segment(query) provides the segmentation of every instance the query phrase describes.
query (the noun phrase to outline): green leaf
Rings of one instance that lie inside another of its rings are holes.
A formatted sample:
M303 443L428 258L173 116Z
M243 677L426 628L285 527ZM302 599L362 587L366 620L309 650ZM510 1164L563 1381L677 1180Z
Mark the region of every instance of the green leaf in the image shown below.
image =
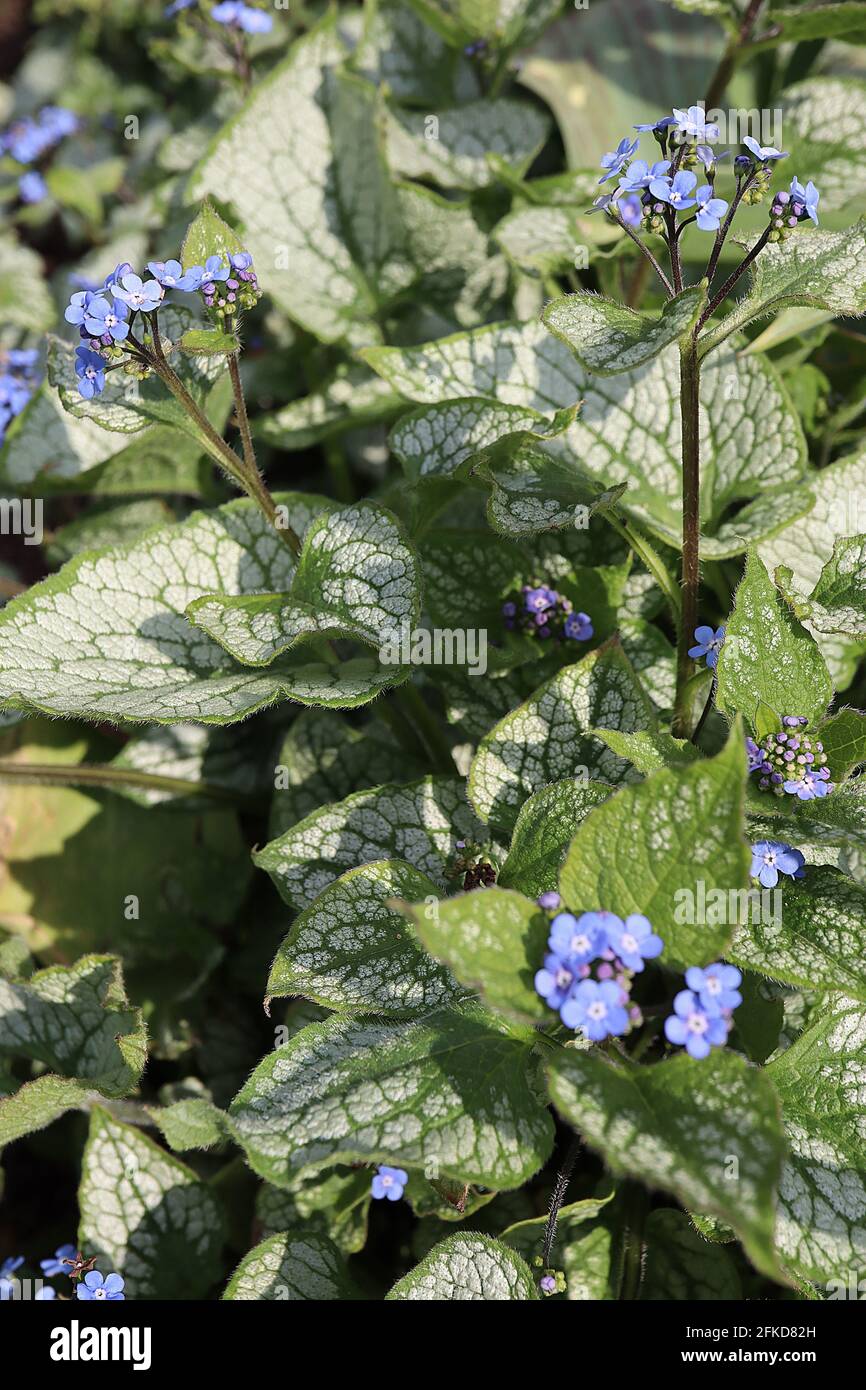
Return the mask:
M434 963L420 947L393 899L428 899L438 907L437 886L407 863L392 860L358 866L332 882L297 919L277 952L268 981L267 996L303 996L329 1008L403 1015L445 1006L461 994L449 972Z
M129 1007L124 991L120 960L116 956L85 956L72 967L52 966L33 975L24 983L0 976L0 1055L30 1057L64 1076L77 1078L108 1096L125 1096L135 1087L145 1062L146 1034L140 1012Z
M610 642L572 666L564 667L523 704L499 722L481 741L471 767L468 784L468 796L479 817L498 830L512 831L522 803L540 787L571 777L618 783L628 776L628 767L594 738L590 730L600 722L616 723L627 731L655 725L655 717L634 672L617 641Z
M787 883L775 899L768 892L753 902L747 922L738 928L728 954L730 959L773 979L810 989L840 990L852 998L866 1002L866 890L831 867L808 867L803 881Z
M336 1017L303 1030L261 1062L229 1108L231 1127L255 1171L275 1185L286 1185L296 1173L340 1162L385 1162L416 1170L435 1167L440 1177L502 1189L520 1186L547 1158L553 1145L553 1124L532 1083L531 1035L517 1034L473 1006L458 1011L442 1012L408 1023Z
M299 910L308 906L327 885L344 872L358 865L386 859L404 859L442 888L447 883L446 868L453 857L457 839L472 842L483 838L483 831L466 803L463 783L455 777L433 776L403 785L388 784L356 793L338 804L321 806L252 856L255 864L269 873L283 900Z
M223 1295L223 1300L328 1301L354 1300L360 1296L348 1274L341 1253L331 1241L320 1235L290 1231L270 1236L252 1249L235 1269Z
M816 1281L842 1280L847 1285L852 1270L860 1270L866 1235L866 1156L863 1143L864 1101L861 1080L866 1059L866 1017L862 1008L838 996L796 1041L765 1069L780 1097L790 1150L781 1178L776 1243L784 1259L799 1276Z
M223 1214L209 1187L187 1167L143 1135L140 1129L121 1123L99 1107L93 1110L83 1161L79 1198L80 1218L78 1246L108 1263L106 1267L124 1274L126 1296L135 1299L202 1299L220 1276L223 1237Z
M839 710L821 725L819 731L833 783L843 782L857 767L866 762L866 712L849 708Z
M290 727L274 760L276 767L275 786L269 823L269 835L273 840L322 805L342 800L353 792L407 778L421 778L426 770L424 758L407 753L395 740L392 731L383 723L372 721L359 730L335 713L325 710L303 711Z
M366 1244L368 1215L372 1200L370 1169L338 1167L297 1178L289 1188L277 1188L265 1183L260 1186L256 1202L256 1215L265 1237L286 1229L301 1228L308 1234L324 1235L344 1253L356 1253Z
M590 265L602 255L611 255L610 248L622 240L624 233L610 221L587 216L587 204L595 196L597 181L593 173L591 180L593 188L581 205L572 207L555 205L528 205L511 212L496 225L494 238L511 262L520 270L529 275L552 276Z
M286 592L220 593L205 594L186 606L187 617L238 661L248 666L267 666L302 640L313 635L354 638L379 650L384 672L378 684L384 683L386 666L399 666L399 657L387 662L383 649L407 627L412 630L420 619L419 571L415 553L406 541L396 517L377 505L365 502L337 510L328 510L308 527L297 564Z
M615 1173L624 1172L675 1195L682 1203L721 1217L735 1229L755 1267L771 1277L781 1277L773 1245L774 1206L784 1149L776 1095L766 1076L730 1051L715 1051L702 1062L682 1054L652 1067L627 1066L570 1048L557 1053L548 1070L551 1095L558 1110L603 1157ZM737 1160L737 1182L725 1175L733 1158Z
M233 229L219 215L210 200L206 200L188 228L184 238L180 258L184 270L194 265L204 266L210 256L219 255L227 264L230 255L242 252L245 248L242 240Z
M51 327L55 319L56 311L47 284L42 260L34 251L20 242L11 231L0 236L0 322L9 329L20 329L37 334Z
M538 411L549 419L550 440L538 441L538 448L560 467L550 469L554 492L564 483L563 471L597 479L605 491L628 482L624 508L671 546L681 546L681 452L677 348L665 348L652 362L614 377L596 377L586 371L566 346L535 321L520 325L496 324L410 348L377 347L364 350L364 359L407 399L439 406L439 412L413 412L405 454L410 458L423 457L428 441L433 444L429 470L452 472L464 466L477 432L489 431L494 441L525 427L515 420L515 410ZM701 376L702 452L708 484L702 490L703 558L723 558L745 551L751 539L772 535L811 507L815 498L802 481L807 452L798 417L773 365L763 357L739 356L739 340L708 359ZM580 411L561 434L556 428L556 414L579 403ZM532 486L525 468L521 486L543 500L544 476ZM738 444L744 430L749 431L750 447L746 452ZM445 403L453 407L454 415L440 414ZM573 511L556 523L572 522ZM478 415L485 400L491 411Z
M464 463L505 436L529 429L540 435L550 429L550 422L537 410L492 402L481 397L468 397L420 407L402 416L390 433L389 446L402 465L408 479L413 482L429 476L451 476L460 472Z
M805 607L805 614L816 630L863 639L866 634L866 535L847 536L838 540Z
M46 1074L30 1082L21 1085L17 1091L5 1096L0 1096L0 1149L17 1139L47 1127L62 1115L73 1109L86 1109L101 1096L90 1084L52 1074Z
M139 498L132 501L100 504L84 511L76 519L53 532L50 543L45 546L46 560L51 567L60 566L75 555L88 550L99 549L135 541L146 531L156 526L172 523L175 519L174 513L164 500L156 498Z
M462 1231L436 1245L427 1257L394 1286L386 1297L386 1301L488 1301L533 1300L539 1297L532 1272L521 1258L501 1242L479 1233Z
M147 1109L173 1151L182 1152L194 1149L207 1149L223 1144L228 1136L224 1114L205 1097L190 1097L165 1106L152 1106Z
M700 756L699 751L688 741L673 738L666 730L640 731L633 733L597 728L592 732L620 757L632 763L638 772L647 774L667 766L682 766L695 762Z
M353 66L370 81L387 87L396 101L432 111L440 101L464 100L479 95L479 79L474 66L462 52L451 49L438 31L402 0L382 0L364 9L364 30L353 58Z
M486 156L494 153L518 174L526 170L545 142L551 126L547 114L526 102L511 98L488 98L449 109L437 109L434 127L425 113L397 109L390 112L387 126L389 162L396 173L412 179L432 179L445 188L474 189L486 187L496 178Z
M343 432L392 415L403 404L387 383L357 364L341 364L330 381L318 392L290 402L273 413L258 416L251 422L254 437L280 448L290 450L302 449Z
M566 780L543 787L528 798L521 808L514 826L510 850L498 877L500 887L514 889L534 899L557 887L560 869L568 846L579 825L588 813L611 795L611 788L601 783Z
M521 537L580 524L584 529L595 514L614 510L625 489L625 483L609 490L571 461L554 457L534 433L520 432L508 436L476 456L474 472L492 485L487 512L490 525L497 531L508 536Z
M396 193L387 173L383 149L381 97L370 83L334 70L346 55L333 18L329 16L291 46L288 56L257 84L242 110L224 126L191 178L191 196L211 195L236 209L246 248L253 256L261 286L283 311L323 341L371 342L379 336L374 320L380 304L413 281L416 272L406 255ZM239 181L237 170L245 166L250 176ZM250 166L249 150L255 149L255 167Z
M709 1243L698 1234L684 1213L669 1209L657 1209L649 1213L644 1231L646 1252L639 1298L644 1301L667 1301L716 1300L739 1301L743 1297L741 1281L735 1262L725 1249Z
M665 942L664 964L678 966L707 963L725 951L743 892L749 885L751 854L744 838L745 754L741 729L736 725L720 755L686 766L655 771L637 786L624 788L592 811L579 827L566 856L560 878L562 899L575 910L609 910L623 917L635 912L647 916ZM729 895L732 891L738 896L732 912Z
M241 667L217 644L189 624L184 612L191 600L220 591L230 595L289 588L295 567L291 552L252 501L238 500L146 537L131 546L76 557L56 575L36 585L0 612L0 699L13 707L84 718L174 723L192 718L204 723L227 724L281 698L341 707L364 703L388 682L387 670L371 657L330 666L303 648L280 659L264 672ZM328 503L322 498L276 495L299 535Z
M177 345L181 351L193 356L214 354L229 355L240 351L240 342L236 335L209 329L193 329L185 332L179 340Z
M444 963L461 983L478 992L491 1009L508 1017L531 1023L546 1021L550 1016L547 1006L534 989L534 977L542 962L549 930L549 919L534 902L515 892L496 887L470 892L432 905L403 908L413 923L418 937L433 957Z
M563 1206L559 1212L550 1261L552 1266L563 1271L566 1277L566 1292L561 1296L570 1301L616 1300L620 1293L622 1270L623 1238L616 1204L612 1190L604 1196L586 1199ZM517 1251L529 1264L540 1255L548 1219L544 1216L515 1223L502 1232L501 1238L504 1244Z
M546 306L541 319L551 331L570 348L587 371L603 376L616 375L636 368L655 357L664 348L685 335L695 324L706 303L706 292L702 284L688 288L665 303L660 317L650 317L609 299L585 291L554 300Z
M831 312L835 315L860 316L866 311L866 222L862 221L842 231L805 231L784 243L768 244L752 265L750 290L720 324L710 328L700 339L700 353L710 352L729 336L755 321L790 307L800 305Z
M772 4L765 18L774 28L780 27L779 42L804 42L819 39L844 39L849 42L866 42L866 20L860 0L818 0L818 3Z
M753 724L759 703L767 706L781 716L796 713L815 721L822 716L833 696L833 685L820 650L774 586L759 555L752 550L747 558L744 574L736 594L733 612L726 626L726 634L716 670L718 681L716 703L721 712L731 715L739 711Z

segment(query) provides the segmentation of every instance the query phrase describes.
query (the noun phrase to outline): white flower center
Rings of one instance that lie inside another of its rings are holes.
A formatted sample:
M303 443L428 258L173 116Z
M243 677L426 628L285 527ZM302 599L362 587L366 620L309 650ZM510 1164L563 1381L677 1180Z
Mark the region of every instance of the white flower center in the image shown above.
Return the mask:
M590 942L589 937L585 934L577 934L572 937L570 943L571 953L580 954L587 953L590 949Z
M707 1029L708 1023L706 1016L701 1013L692 1013L687 1020L687 1027L689 1031L697 1035L701 1035L705 1033Z
M722 987L721 982L716 976L710 976L706 978L705 987L710 994L716 994L720 993Z
M638 941L631 933L624 933L621 939L621 948L626 952L631 954L637 952L638 948Z
M587 1014L590 1019L597 1020L602 1020L606 1017L607 1009L606 1005L602 1001L598 1000L590 1004L587 1009Z

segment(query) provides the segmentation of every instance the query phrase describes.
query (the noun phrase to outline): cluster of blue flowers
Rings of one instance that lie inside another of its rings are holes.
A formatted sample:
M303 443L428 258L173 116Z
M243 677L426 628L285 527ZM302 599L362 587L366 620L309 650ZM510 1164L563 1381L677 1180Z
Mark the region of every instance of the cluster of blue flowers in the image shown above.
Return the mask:
M371 1183L371 1194L374 1199L386 1199L390 1201L397 1201L402 1197L404 1189L408 1182L408 1175L405 1170L384 1165L379 1165Z
M628 1003L634 975L643 971L646 960L656 958L664 950L664 943L645 916L631 913L624 921L615 914L605 910L585 912L578 917L568 911L560 911L560 899L557 893L544 893L538 901L540 906L551 914L548 950L543 967L535 975L535 990L559 1014L564 1026L581 1031L590 1041L599 1042L610 1036L621 1036L641 1020L640 1010Z
M94 1260L83 1260L72 1243L59 1246L52 1257L39 1261L43 1276L49 1278L64 1274L79 1281L76 1285L76 1298L81 1301L125 1301L123 1277L113 1272L106 1277L92 1267ZM0 1266L0 1301L12 1301L15 1297L15 1273L24 1264L24 1256L7 1258ZM34 1295L35 1301L51 1301L56 1299L57 1293L51 1285L44 1284Z
M122 365L137 373L141 365L141 358L125 359L124 354L135 315L152 313L166 303L166 291L200 292L205 306L214 317L222 321L254 306L261 295L250 253L244 251L227 255L212 255L203 266L194 265L184 270L178 260L148 262L147 269L153 279L143 280L128 261L121 263L108 275L102 287L75 291L65 311L66 321L79 327L82 344L76 351L75 369L81 396L88 400L104 391L107 366Z
M571 601L550 587L540 584L524 584L519 593L510 596L501 607L506 630L518 630L545 639L552 637L562 640L587 641L595 634L590 616L583 612L575 612Z
M696 645L689 649L688 654L692 659L699 660L704 659L708 668L714 670L717 664L718 658L725 636L725 628L721 626L714 630L709 625L702 625L695 628L694 635Z
M741 971L734 967L718 961L703 968L695 966L689 967L684 975L687 987L676 995L673 1004L674 1012L665 1021L664 1030L667 1040L677 1046L684 1046L689 1055L697 1060L704 1060L714 1047L724 1046L733 1023L733 1011L743 1000L738 988L742 981Z
M32 395L37 383L36 365L38 360L37 349L0 349L0 445L2 445L8 425L25 407Z
M216 22L229 28L252 34L270 32L273 25L273 17L262 10L238 0L222 0L210 8L210 17ZM197 0L173 0L164 10L164 17L169 18L197 4Z
M803 801L826 797L835 790L822 742L803 732L809 721L805 716L783 716L783 730L766 735L759 743L749 736L746 740L749 772L759 774L758 786L762 790L771 790L778 798L787 793Z
M712 146L721 137L718 125L708 122L703 107L697 105L684 109L674 108L672 114L652 123L636 125L637 139L626 137L602 158L600 184L617 179L616 189L595 199L594 208L605 212L633 230L643 227L660 235L673 228L672 214L687 212L701 231L717 233L730 207L727 201L716 196L714 185L718 165L730 156L730 151L717 153ZM738 201L757 203L766 195L771 179L771 165L789 155L772 146L764 147L754 137L746 136L743 143L750 152L734 159ZM769 240L782 241L802 220L811 219L817 226L819 191L811 181L804 188L795 176L788 191L777 193L771 201ZM661 149L662 158L652 162L635 158L641 133L652 132ZM694 170L701 167L702 183Z
M79 119L71 110L56 106L45 106L35 117L27 116L14 121L0 135L0 154L7 154L21 166L36 165L65 137L74 133L79 128ZM47 187L42 174L38 169L30 169L20 175L18 182L18 190L21 201L26 204L39 203L47 194Z

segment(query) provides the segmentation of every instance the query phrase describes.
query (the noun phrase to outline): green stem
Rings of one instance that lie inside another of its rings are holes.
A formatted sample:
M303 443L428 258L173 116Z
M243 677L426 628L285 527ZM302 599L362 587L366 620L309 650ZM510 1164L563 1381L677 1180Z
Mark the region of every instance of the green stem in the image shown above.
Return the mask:
M699 550L700 534L700 424L699 405L700 369L695 337L690 335L680 343L680 396L682 431L682 499L683 503L682 606L678 639L676 696L672 731L675 737L689 738L691 699L687 688L692 669L691 659L688 655L697 621L700 572Z
M124 787L132 787L149 791L161 791L190 796L202 796L235 804L249 799L236 795L227 789L210 784L171 776L154 774L102 764L59 765L18 762L13 759L0 759L0 782L57 786L88 786L111 790Z
M551 1253L554 1242L559 1212L565 1199L570 1181L581 1147L581 1139L575 1135L572 1139L561 1168L558 1174L550 1200L548 1221L545 1228L542 1251L542 1261L545 1268L550 1266Z
M754 261L767 244L772 228L768 225L753 247L731 274L704 310L698 322L696 331L700 330L730 293L747 269Z
M645 1223L648 1209L648 1197L645 1189L636 1182L626 1182L624 1189L624 1233L625 1245L621 1294L621 1301L635 1301L639 1295L642 1273Z

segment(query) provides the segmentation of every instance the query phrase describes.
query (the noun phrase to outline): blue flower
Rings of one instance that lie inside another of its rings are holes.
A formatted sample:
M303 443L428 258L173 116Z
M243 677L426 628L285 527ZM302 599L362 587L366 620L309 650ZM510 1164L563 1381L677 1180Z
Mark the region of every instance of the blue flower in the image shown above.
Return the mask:
M133 273L127 273L122 276L119 283L113 283L112 288L113 295L127 304L132 310L148 313L158 308L164 296L164 289L157 279L143 282L139 276Z
M618 210L621 221L626 225L636 229L642 225L644 211L642 201L638 193L634 192L628 194L617 203Z
M85 289L73 293L64 314L66 321L74 325L83 325L90 304L94 297L94 291Z
M78 1283L76 1287L76 1298L83 1301L117 1301L126 1299L123 1290L125 1281L119 1274L112 1272L105 1278L98 1270L91 1270L84 1277L83 1281Z
M564 636L568 639L579 641L589 640L594 634L594 627L588 615L582 612L575 612L568 615L565 620L563 627Z
M630 141L626 136L619 143L616 150L605 154L600 163L600 167L606 171L598 181L600 184L620 173L639 146L639 140Z
M115 285L126 275L133 273L133 268L130 262L126 261L118 264L114 270L107 275L102 288L113 291Z
M687 987L698 996L702 1008L711 1014L736 1008L742 1003L742 997L737 987L743 982L741 972L735 967L716 962L704 968L694 966L687 969L685 976Z
M619 985L609 980L600 983L586 978L578 985L570 999L560 1009L561 1021L568 1027L582 1030L585 1036L592 1041L598 1042L609 1036L620 1036L628 1029L628 1016L623 1004L624 993Z
M87 305L84 316L84 327L92 337L113 342L124 342L129 332L128 316L129 312L127 304L113 297L110 303L100 295L93 295Z
M42 175L35 171L28 171L19 178L18 185L19 196L22 202L29 205L41 202L48 195L48 188Z
M792 180L790 188L791 207L794 215L799 218L808 215L815 225L820 225L817 210L820 194L814 183L810 180L804 189L795 176Z
M668 177L653 179L650 184L650 191L655 198L670 205L676 210L683 210L694 206L696 199L691 195L697 183L697 177L690 171L686 170L678 172L672 180Z
M10 349L6 354L7 363L13 370L27 373L37 364L39 356L38 348L30 349Z
M695 153L697 157L710 175L713 172L718 164L730 157L730 151L726 151L719 153L713 150L711 146L700 144L696 146Z
M191 7L197 0L173 0L164 10L164 18L170 18L185 9Z
M147 268L159 283L165 288L172 288L188 291L196 290L200 287L204 274L204 268L200 266L194 266L184 271L179 261L171 259L165 262L154 261L147 263Z
M706 657L706 664L709 669L715 669L718 659L719 652L724 641L725 629L722 625L714 632L709 625L702 625L695 629L694 636L697 644L688 650L688 655L696 660Z
M11 373L5 373L0 378L0 407L11 417L17 416L23 410L30 398L32 393L30 385Z
M55 142L76 132L79 127L79 118L75 113L67 108L56 106L46 106L39 114L40 127L49 134Z
M694 105L686 109L673 108L673 113L679 134L688 138L710 143L719 139L719 125L706 123L706 112L701 105Z
M99 354L85 347L80 347L76 350L75 367L76 374L79 379L78 387L80 395L86 399L90 399L102 392L105 387L105 361Z
M629 914L624 923L614 917L614 923L608 927L608 938L610 946L628 970L638 973L643 972L645 960L655 958L661 954L664 948L663 940L655 933L649 920L641 914Z
M616 198L614 193L609 193L600 196L594 200L592 207L588 211L588 215L592 215L593 212L604 211L610 211L611 207L617 208Z
M674 1001L674 1014L665 1019L664 1030L666 1037L672 1044L684 1046L691 1057L701 1060L708 1056L713 1046L722 1046L726 1042L728 1029L725 1019L717 1012L711 1013L701 1006L699 999L691 990L685 989L677 994Z
M762 147L758 141L752 136L745 136L743 142L758 161L775 161L788 157L788 152L781 152L772 146Z
M579 919L569 912L562 912L552 919L548 943L549 949L567 961L573 966L587 964L601 954L608 944L606 923L598 912L583 913ZM616 923L619 919L608 913L608 918Z
M553 890L541 894L537 900L538 906L546 910L555 910L561 905L561 899L559 893Z
M768 841L761 841L752 845L752 855L751 876L759 881L764 888L773 888L778 884L780 872L795 879L804 877L804 869L805 859L801 852L782 842Z
M230 274L230 266L222 255L213 255L207 258L203 271L202 279L205 285L218 281L226 281Z
M242 251L238 253L231 253L229 257L230 263L233 268L238 271L247 270L252 266L253 260L252 254L246 251Z
M639 124L634 125L634 129L640 133L653 132L661 132L676 123L673 116L666 116L653 123Z
M385 1198L390 1201L397 1201L402 1197L403 1191L408 1181L408 1174L404 1170L384 1165L379 1165L371 1184L371 1191L373 1198L380 1199Z
M643 159L634 161L625 172L618 192L632 192L648 188L654 178L662 178L667 172L671 165L671 160L662 160L650 165Z
M532 588L528 587L524 591L524 605L527 612L534 613L543 613L548 609L556 606L557 598L556 592L546 587Z
M762 767L765 759L765 753L752 737L746 735L746 747L748 763L748 772L750 773L757 770Z
M51 1277L56 1275L69 1273L67 1261L74 1261L76 1254L76 1247L70 1243L57 1248L53 1257L40 1261L40 1266L46 1276Z
M697 190L696 197L699 208L696 219L698 227L705 231L718 231L720 224L720 220L728 212L728 204L725 200L715 197L713 188L707 184Z
M834 790L833 784L829 781L830 773L828 767L822 767L815 771L804 771L800 777L786 780L783 784L783 791L797 796L799 800L807 801L813 799L824 798Z
M272 17L260 10L251 7L238 0L222 0L211 11L211 16L216 22L251 33L265 33L271 30L273 22Z
M578 966L569 963L559 954L552 952L545 956L544 967L535 973L534 984L536 991L548 1004L553 1009L560 1009L562 1005L570 996L578 981Z

